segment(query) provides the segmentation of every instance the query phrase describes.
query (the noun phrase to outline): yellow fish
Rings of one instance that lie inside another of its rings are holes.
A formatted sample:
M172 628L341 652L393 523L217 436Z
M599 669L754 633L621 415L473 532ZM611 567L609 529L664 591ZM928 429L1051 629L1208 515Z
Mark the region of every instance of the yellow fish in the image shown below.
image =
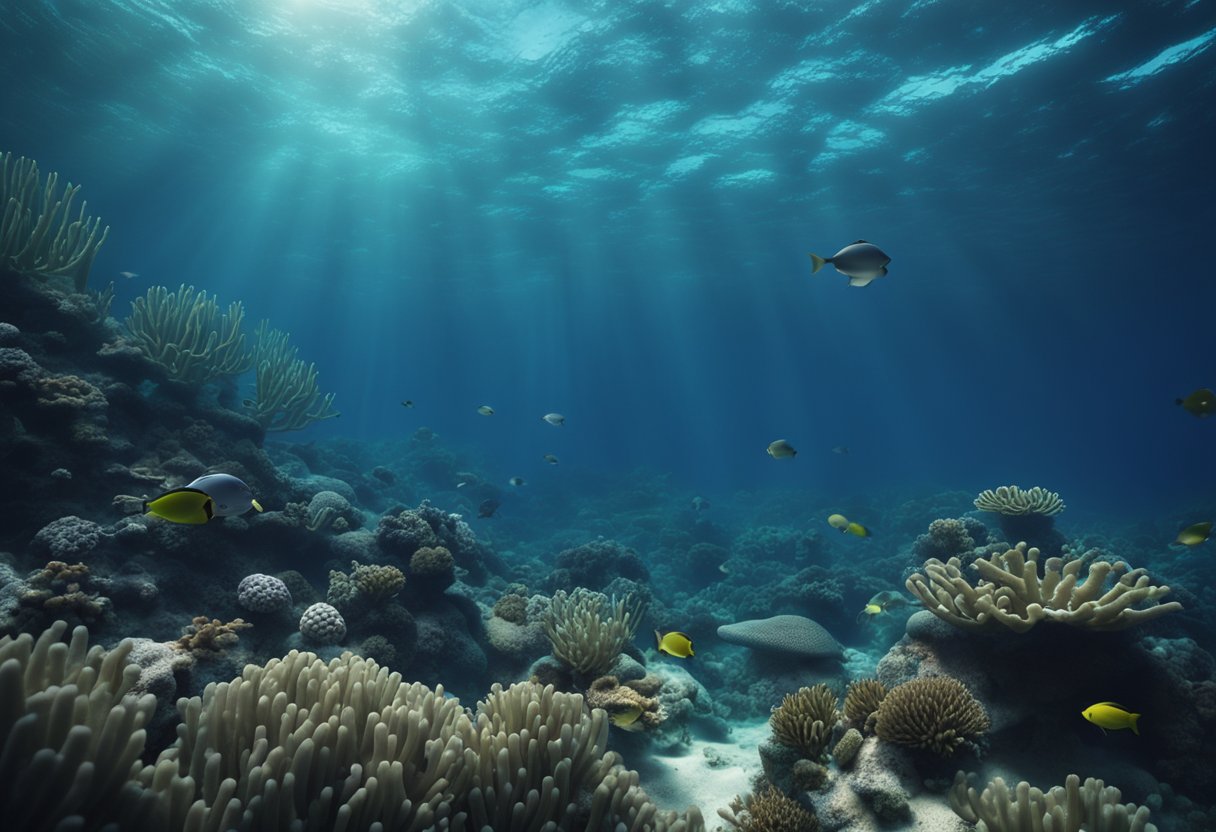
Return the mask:
M833 528L844 532L849 524L849 521L842 514L832 514L827 519L828 524Z
M1211 533L1213 526L1212 522L1206 521L1191 525L1181 530L1178 534L1174 543L1189 546L1196 546L1206 541Z
M1139 735L1138 722L1141 714L1130 712L1122 706L1111 702L1099 702L1080 712L1084 718L1104 730L1117 730L1130 728L1134 734Z
M1198 418L1204 418L1216 412L1216 393L1207 388L1199 388L1184 398L1175 399L1175 403L1183 408Z
M144 501L143 512L160 517L171 522L183 524L205 524L214 517L214 501L209 495L199 489L184 487L171 490L150 501Z
M642 728L639 718L643 711L638 705L632 705L624 710L615 712L610 714L609 718L612 723L623 730L632 731L640 731Z
M796 449L786 440L781 439L771 442L767 448L767 453L775 459L794 458L797 453Z
M858 614L857 619L860 622L864 616L868 616L873 617L881 614L884 612L884 608L879 604L871 602L871 603L866 604L862 611Z
M862 538L869 537L871 533L867 528L860 524L855 522L849 522L845 528L841 531L849 533Z
M681 632L675 631L669 632L665 635L656 630L654 632L658 651L669 656L681 658L689 658L695 655L692 642L689 636Z

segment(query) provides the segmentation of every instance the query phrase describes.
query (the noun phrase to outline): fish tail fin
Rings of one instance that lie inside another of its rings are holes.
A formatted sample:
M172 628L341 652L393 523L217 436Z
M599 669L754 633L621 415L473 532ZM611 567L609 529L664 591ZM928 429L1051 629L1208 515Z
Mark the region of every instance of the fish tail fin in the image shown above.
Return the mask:
M660 632L656 629L654 632L656 643L656 649L661 652L662 646L662 636Z
M142 501L141 508L141 513L146 514L151 513L149 501L144 500L146 501Z
M812 274L817 273L827 262L827 260L811 252L809 255L813 262Z
M1135 735L1139 736L1138 721L1141 715L1142 714L1131 714L1130 721L1130 727L1132 731Z

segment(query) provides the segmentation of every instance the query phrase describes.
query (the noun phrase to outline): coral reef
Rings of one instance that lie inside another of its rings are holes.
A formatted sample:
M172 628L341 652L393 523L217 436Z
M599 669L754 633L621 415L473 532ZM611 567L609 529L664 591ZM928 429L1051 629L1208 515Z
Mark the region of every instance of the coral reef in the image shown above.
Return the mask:
M779 615L764 619L744 621L720 626L717 631L719 638L730 643L739 644L756 650L776 652L809 658L834 658L840 656L842 648L826 629L811 619L796 615Z
M1153 586L1145 569L1130 570L1125 562L1092 561L1086 579L1079 581L1083 560L1046 559L1041 579L1038 574L1039 550L1022 544L973 563L981 578L974 587L962 576L962 565L956 557L945 563L932 559L923 566L928 577L914 573L905 585L933 614L959 627L970 629L1010 629L1021 633L1046 620L1094 630L1122 629L1182 609L1178 602L1157 603L1142 609L1136 607L1147 602L1156 602L1171 591L1168 586ZM1118 578L1110 589L1105 589L1108 576Z
M815 816L807 811L797 802L770 785L762 792L742 798L736 797L728 809L720 809L718 814L733 827L741 832L818 832L820 826Z
M1017 486L1002 486L995 489L988 489L980 493L974 500L975 507L980 510L994 512L1001 515L1012 516L1035 514L1046 516L1052 516L1064 511L1065 505L1058 494L1037 486L1024 490Z
M644 608L632 597L608 599L605 595L580 588L569 594L559 590L552 598L544 626L553 648L553 655L576 672L593 678L606 674L627 643L631 640L645 612Z
M825 683L802 688L795 693L786 695L780 705L773 710L770 720L774 739L780 744L797 749L806 759L818 760L823 754L838 720L837 697Z
M876 714L875 732L880 739L906 746L930 750L942 756L950 756L964 743L973 742L989 729L990 721L986 710L962 683L950 677L927 677L912 680L896 686L883 698Z
M238 586L238 603L244 608L253 612L268 613L292 607L292 596L286 583L279 578L259 573L254 573L243 578Z
M844 714L850 725L868 734L873 734L876 714L887 693L885 685L877 679L861 679L850 684L846 691L844 703Z
M340 642L346 637L346 624L341 614L330 604L319 602L311 605L304 612L299 621L299 632L307 639L320 644L335 644Z
M252 367L253 356L246 348L244 335L241 330L244 314L244 305L237 301L229 305L227 312L221 313L216 298L183 283L175 293L162 286L154 286L132 303L132 315L125 320L127 338L172 380L197 385L222 376L241 374Z
M235 645L239 638L238 633L253 626L239 618L226 622L204 616L195 616L189 626L183 628L183 634L173 643L176 650L193 654L221 652Z
M1063 787L1054 787L1045 793L1025 782L1018 783L1012 791L1001 778L994 779L979 793L974 786L974 778L959 770L949 794L950 805L961 818L976 825L977 832L1022 832L1035 829L1090 830L1097 832L1156 832L1157 827L1149 822L1149 808L1121 803L1120 789L1105 786L1102 780L1088 778L1082 783L1078 775L1069 775Z
M252 418L267 431L289 431L302 429L315 422L335 418L341 414L333 409L334 394L323 394L318 385L318 375L315 364L307 364L298 357L298 349L290 345L288 333L276 329L270 330L268 321L261 321L257 331L257 341L252 354L252 362L256 377L254 396L245 403Z
M137 768L145 740L145 728L157 704L154 695L128 695L139 676L138 668L126 663L132 644L127 640L108 652L98 646L88 647L88 632L83 626L73 629L68 643L60 642L68 627L60 620L36 638L28 634L0 638L0 754L0 813L8 830L96 827L115 816L115 804L131 771Z
M636 707L640 712L636 720L642 727L649 729L657 728L663 720L659 699L654 696L661 685L660 681L654 677L621 683L616 676L607 675L597 678L589 685L585 696L588 707L603 709L611 716L629 712Z
M42 278L61 276L70 278L77 293L86 291L88 275L97 252L108 236L109 226L102 229L100 219L86 215L87 203L83 203L75 221L71 218L73 202L81 187L69 185L58 195L58 173L50 172L43 183L36 161L22 157L15 160L9 151L3 154L0 174L0 204L3 208L3 222L0 226L0 265L18 274Z
M833 748L831 754L832 758L841 769L849 769L855 760L863 741L863 735L855 728L849 728L841 737Z

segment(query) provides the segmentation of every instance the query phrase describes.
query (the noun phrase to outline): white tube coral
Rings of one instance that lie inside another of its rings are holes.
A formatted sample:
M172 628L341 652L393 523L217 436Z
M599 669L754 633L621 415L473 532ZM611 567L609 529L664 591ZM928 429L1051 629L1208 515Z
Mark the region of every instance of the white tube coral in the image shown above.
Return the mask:
M1117 788L1105 786L1104 781L1088 778L1082 784L1077 774L1068 775L1064 787L1056 786L1044 792L1022 781L1011 790L1001 778L994 779L980 793L973 787L974 777L959 771L949 795L950 807L965 821L976 824L976 832L1034 832L1038 830L1089 830L1093 832L1157 832L1157 827L1149 822L1150 811L1145 807L1120 803L1121 793Z

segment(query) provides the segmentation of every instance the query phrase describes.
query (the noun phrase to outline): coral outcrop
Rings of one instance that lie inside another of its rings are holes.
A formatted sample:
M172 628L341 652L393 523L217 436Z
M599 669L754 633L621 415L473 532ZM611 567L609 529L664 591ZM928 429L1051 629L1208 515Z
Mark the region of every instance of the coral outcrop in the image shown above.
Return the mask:
M951 756L962 744L973 742L989 729L990 721L986 710L962 683L950 677L927 677L912 680L896 686L883 698L876 714L875 732L880 739L911 747L930 750L942 756Z
M994 779L980 792L974 786L974 777L959 771L949 795L950 805L961 818L975 825L976 832L1024 832L1028 830L1093 830L1097 832L1157 832L1157 827L1149 822L1150 809L1122 803L1120 789L1106 786L1102 780L1088 778L1082 783L1078 775L1069 775L1063 787L1058 786L1044 792L1022 781L1011 790L1001 778Z
M823 755L839 717L837 710L837 697L826 684L819 684L812 687L805 687L785 696L781 704L773 710L770 721L774 739L780 744L797 749L805 758L816 761Z

